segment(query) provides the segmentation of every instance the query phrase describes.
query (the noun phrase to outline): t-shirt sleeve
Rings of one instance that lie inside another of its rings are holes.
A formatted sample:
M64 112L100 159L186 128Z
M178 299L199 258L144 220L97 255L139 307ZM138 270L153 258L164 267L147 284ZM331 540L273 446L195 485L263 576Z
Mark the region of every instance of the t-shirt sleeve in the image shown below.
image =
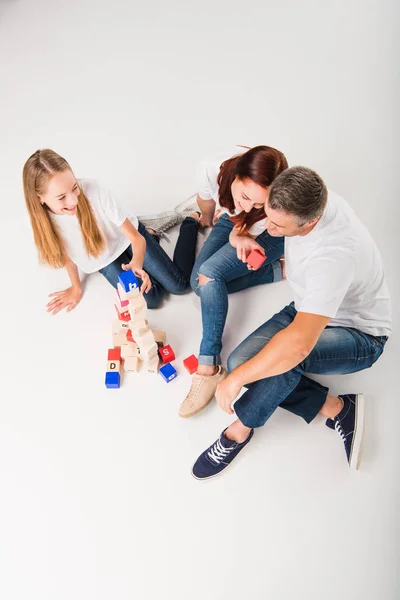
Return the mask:
M120 227L128 217L126 213L120 206L118 201L111 191L106 188L102 186L99 186L99 200L105 214L108 219L117 226Z
M354 278L355 272L355 264L354 259L350 252L336 249L329 255L310 257L307 265L304 295L296 308L297 312L302 312L334 318Z
M204 160L199 165L196 172L196 186L198 195L204 200L215 200L218 192L217 177L219 172L214 164L208 160Z

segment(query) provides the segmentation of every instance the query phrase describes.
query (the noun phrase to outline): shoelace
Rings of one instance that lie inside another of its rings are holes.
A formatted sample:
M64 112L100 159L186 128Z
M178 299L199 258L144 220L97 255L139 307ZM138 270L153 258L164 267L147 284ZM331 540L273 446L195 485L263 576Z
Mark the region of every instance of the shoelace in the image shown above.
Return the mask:
M218 466L230 453L234 448L234 447L227 448L222 445L219 438L210 449L208 453L209 458Z
M335 421L335 430L338 432L342 439L345 444L346 440L346 436L342 427L339 420Z

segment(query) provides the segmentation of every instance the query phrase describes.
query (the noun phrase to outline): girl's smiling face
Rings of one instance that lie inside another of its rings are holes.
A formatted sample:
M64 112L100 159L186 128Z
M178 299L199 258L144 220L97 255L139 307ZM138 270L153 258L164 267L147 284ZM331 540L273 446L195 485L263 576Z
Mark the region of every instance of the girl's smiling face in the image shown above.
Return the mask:
M76 214L77 210L78 200L80 193L80 189L76 180L72 172L68 169L64 171L55 173L54 174L49 181L46 192L39 197L41 203L46 205L54 214L71 216Z
M254 208L258 209L263 208L267 199L270 191L248 178L241 180L237 177L236 177L231 186L231 191L236 209L249 213Z

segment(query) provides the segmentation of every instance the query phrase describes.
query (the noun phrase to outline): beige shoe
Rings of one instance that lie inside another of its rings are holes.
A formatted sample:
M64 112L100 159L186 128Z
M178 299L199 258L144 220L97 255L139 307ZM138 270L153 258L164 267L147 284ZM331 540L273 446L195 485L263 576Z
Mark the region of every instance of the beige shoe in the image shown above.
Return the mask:
M200 375L195 373L192 378L192 383L190 391L181 405L178 413L181 418L188 418L198 413L206 407L210 403L214 396L217 387L227 376L227 372L221 365L216 374L209 376Z

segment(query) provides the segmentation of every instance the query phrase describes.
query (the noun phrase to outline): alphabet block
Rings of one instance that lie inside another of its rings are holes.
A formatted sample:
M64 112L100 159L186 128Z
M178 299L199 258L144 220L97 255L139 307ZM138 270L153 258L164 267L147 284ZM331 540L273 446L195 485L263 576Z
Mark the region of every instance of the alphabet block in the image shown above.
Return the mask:
M124 365L124 370L126 371L130 371L137 372L139 367L139 358L136 356L130 356L125 358Z
M148 361L147 367L147 371L152 374L154 374L158 373L159 369L159 359L158 355L156 355Z
M115 305L115 307L118 317L119 320L127 322L130 320L130 315L129 310L121 312L120 312L119 308Z
M120 360L108 360L107 363L106 371L109 372L120 372L121 362Z
M113 345L115 348L120 347L121 347L127 343L126 335L124 331L121 332L112 334L112 339Z
M135 274L131 270L127 270L120 273L118 277L119 282L126 293L128 293L132 290L139 287L139 282Z
M138 296L129 299L129 310L132 317L133 319L133 315L138 313L143 309L147 310L147 306L146 301L143 296L144 295L139 294Z
M120 388L120 376L119 372L114 371L112 372L106 372L105 379L105 383L106 387L110 389L114 388L115 389Z
M119 348L111 348L113 349L109 349L108 352L107 360L110 361L114 360L119 361L121 360L121 349Z
M137 345L134 343L130 342L121 347L121 357L125 359L129 357L138 356L138 352Z
M166 340L166 332L161 330L153 330L154 338L158 346L161 347L165 346Z
M183 360L183 365L191 375L197 371L198 364L198 359L193 355L192 355Z
M173 379L177 377L177 373L174 367L170 364L165 365L159 369L159 371L164 380L168 383L169 382Z
M128 329L126 334L126 338L128 342L132 342L135 343L135 341L132 335L132 333L131 329Z
M130 313L131 315L131 320L134 322L144 320L146 320L147 314L147 305L143 306L138 310L134 313Z
M127 294L121 284L118 281L117 286L117 291L120 298L122 302L129 302L129 300Z
M148 329L148 322L144 319L139 319L141 320L134 321L130 320L129 325L133 335L134 335L136 339L144 335Z
M265 262L266 258L266 256L262 254L259 250L255 249L248 256L246 261L249 266L256 270Z
M129 323L124 321L122 321L119 319L115 319L114 321L113 319L112 332L113 334L120 333L124 333L124 334L128 331L129 327Z
M129 310L129 301L122 301L119 295L117 289L115 292L114 298L114 302L120 312L125 312L123 311Z
M170 345L169 345L159 348L159 354L163 363L165 364L169 363L174 360L175 360L175 355Z

